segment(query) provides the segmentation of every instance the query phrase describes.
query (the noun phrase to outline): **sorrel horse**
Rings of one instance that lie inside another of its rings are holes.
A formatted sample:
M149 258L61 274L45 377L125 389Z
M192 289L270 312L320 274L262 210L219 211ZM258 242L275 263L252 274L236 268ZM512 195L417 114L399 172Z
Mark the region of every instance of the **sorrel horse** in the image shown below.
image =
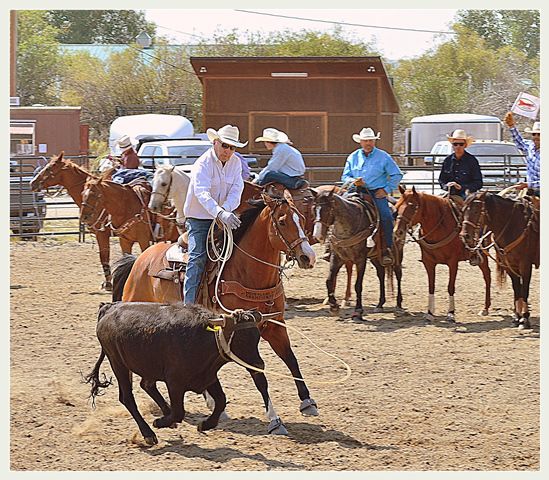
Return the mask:
M206 281L198 295L198 301L211 309L220 311L222 307L232 310L239 309L256 309L263 314L272 315L277 322L284 323L285 298L281 279L282 271L280 251L296 260L300 268L312 268L316 260L315 254L308 242L303 230L303 218L296 208L288 193L282 198L262 194L260 201L250 200L250 207L241 214L242 225L233 233L234 251L226 262L218 279L215 271L207 268ZM149 248L136 259L132 256L124 256L114 271L113 301L177 302L182 300L180 284L149 276L149 269L161 259L169 245L158 244ZM300 411L305 415L318 415L317 408L302 377L297 360L291 348L286 328L276 323L264 322L260 327L261 336L268 341L275 352L286 364L295 380L300 400ZM271 402L266 400L265 408L271 423L277 416ZM256 373L252 375L257 386L259 382L266 382L265 376ZM278 428L271 433L281 433Z
M131 253L132 245L137 242L143 251L156 241L163 240L177 241L179 234L174 224L163 220L148 210L147 205L150 193L150 186L132 188L131 186L116 183L105 178L111 172L107 170L102 176L90 178L86 181L82 194L81 215L81 220L88 225L92 224L99 211L105 210L108 215L108 223L115 235L119 236L121 246L124 252ZM157 223L162 225L163 235L159 238L155 231Z
M514 302L513 306L514 314L513 324L521 329L531 327L529 319L530 315L528 300L532 269L532 265L539 269L540 257L539 229L540 225L539 211L539 198L535 197L531 199L527 197L519 200L515 200L482 191L469 196L465 202L463 223L460 235L468 250L473 252L486 251L493 245L495 249L498 274L498 280L503 283L506 272L511 279L514 293ZM492 243L488 246L482 241L491 234Z
M356 302L353 317L362 321L363 308L362 303L362 289L367 260L369 257L376 270L380 288L379 300L375 311L383 311L383 306L386 300L385 295L385 268L379 261L376 255L378 249L375 245L370 246L368 240L375 232L377 226L376 216L373 205L368 207L361 202L339 196L333 189L319 192L315 199L316 213L314 234L323 243L327 236L329 227L333 226L330 238L332 253L330 260L330 269L328 278L326 282L330 309L334 313L340 309L334 295L336 276L341 267L346 263L356 264L357 272L357 278L355 283ZM388 270L392 278L393 270L398 282L397 301L397 308L402 309L402 293L401 289L402 269L402 244L394 243L393 247L394 267Z
M80 208L82 204L82 194L84 185L88 178L96 178L92 174L68 159L64 159L64 151L60 155L52 157L48 163L37 175L31 182L30 185L33 191L38 191L55 185L59 185L63 186L74 201ZM98 211L95 216L90 217L90 230L96 237L99 249L99 255L105 278L105 280L100 287L110 292L112 289L112 278L110 266L110 238L112 234L111 230L108 226L104 226L102 222L106 219L106 212ZM130 254L131 250L125 250L121 242L122 251Z
M449 199L416 191L414 187L406 190L399 185L401 196L397 202L396 207L398 215L394 229L394 236L397 241L404 242L407 230L416 224L420 224L420 237L414 240L419 243L421 251L421 260L427 272L429 287L428 308L424 318L429 321L434 320L435 306L435 275L436 265L441 264L447 265L449 269L448 293L449 297L449 304L447 318L448 322L455 322L455 282L460 261L471 260L472 254L465 247L459 236L461 226L460 213L454 210ZM482 256L479 266L483 274L485 285L485 296L484 309L478 314L487 315L491 304L491 274L486 257Z

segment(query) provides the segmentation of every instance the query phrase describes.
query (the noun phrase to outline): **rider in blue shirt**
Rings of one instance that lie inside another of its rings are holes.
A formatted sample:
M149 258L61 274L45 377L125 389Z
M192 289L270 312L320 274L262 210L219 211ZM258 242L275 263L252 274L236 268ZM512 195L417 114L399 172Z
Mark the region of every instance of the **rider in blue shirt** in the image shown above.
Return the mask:
M393 218L388 203L387 197L398 185L403 176L402 172L393 159L387 152L375 147L375 142L380 136L379 132L376 136L371 128L363 128L360 133L353 135L353 140L362 146L350 154L347 159L342 176L342 183L347 184L353 183L352 190L369 194L375 203L379 213L386 247L382 255L381 264L386 265L392 264L392 258L390 252L393 242L392 234L393 230Z

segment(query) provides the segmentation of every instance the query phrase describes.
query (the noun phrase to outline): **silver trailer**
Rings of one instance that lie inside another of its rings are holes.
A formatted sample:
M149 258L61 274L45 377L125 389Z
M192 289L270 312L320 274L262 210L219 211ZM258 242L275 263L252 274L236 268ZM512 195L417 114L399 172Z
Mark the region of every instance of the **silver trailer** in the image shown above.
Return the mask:
M462 113L460 114L441 114L417 117L411 119L411 128L406 130L406 153L410 155L417 155L419 156L428 155L434 144L438 141L447 140L446 135L450 135L455 129L464 129L468 134L478 140L502 140L502 133L503 127L502 123L498 117L485 115L467 114Z

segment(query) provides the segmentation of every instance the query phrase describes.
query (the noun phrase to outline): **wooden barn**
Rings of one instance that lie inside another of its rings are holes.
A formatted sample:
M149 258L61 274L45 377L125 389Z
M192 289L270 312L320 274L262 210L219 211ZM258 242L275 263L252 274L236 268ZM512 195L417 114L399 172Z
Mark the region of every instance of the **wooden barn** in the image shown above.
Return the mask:
M395 94L380 57L368 57L191 57L191 63L203 86L203 128L218 128L226 124L232 124L239 127L243 139L250 142L244 151L254 154L267 154L263 144L253 142L267 126L285 131L296 147L303 153L308 167L336 167L323 172L315 172L313 181L335 181L341 173L346 155L359 147L352 139L352 134L368 126L382 133L377 145L388 152L393 152L393 127L394 117L399 111Z

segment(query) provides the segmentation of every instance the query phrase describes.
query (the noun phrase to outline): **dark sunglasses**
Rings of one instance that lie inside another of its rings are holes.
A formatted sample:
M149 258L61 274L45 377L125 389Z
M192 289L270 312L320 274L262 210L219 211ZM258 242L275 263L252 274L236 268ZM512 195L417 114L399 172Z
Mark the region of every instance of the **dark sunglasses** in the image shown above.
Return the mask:
M538 136L539 138L540 134L541 133L532 133L532 136L535 136L533 137Z
M451 144L454 146L465 146L465 143L455 142Z
M221 143L221 147L224 149L229 149L233 151L237 150L236 149L236 147L225 143Z

